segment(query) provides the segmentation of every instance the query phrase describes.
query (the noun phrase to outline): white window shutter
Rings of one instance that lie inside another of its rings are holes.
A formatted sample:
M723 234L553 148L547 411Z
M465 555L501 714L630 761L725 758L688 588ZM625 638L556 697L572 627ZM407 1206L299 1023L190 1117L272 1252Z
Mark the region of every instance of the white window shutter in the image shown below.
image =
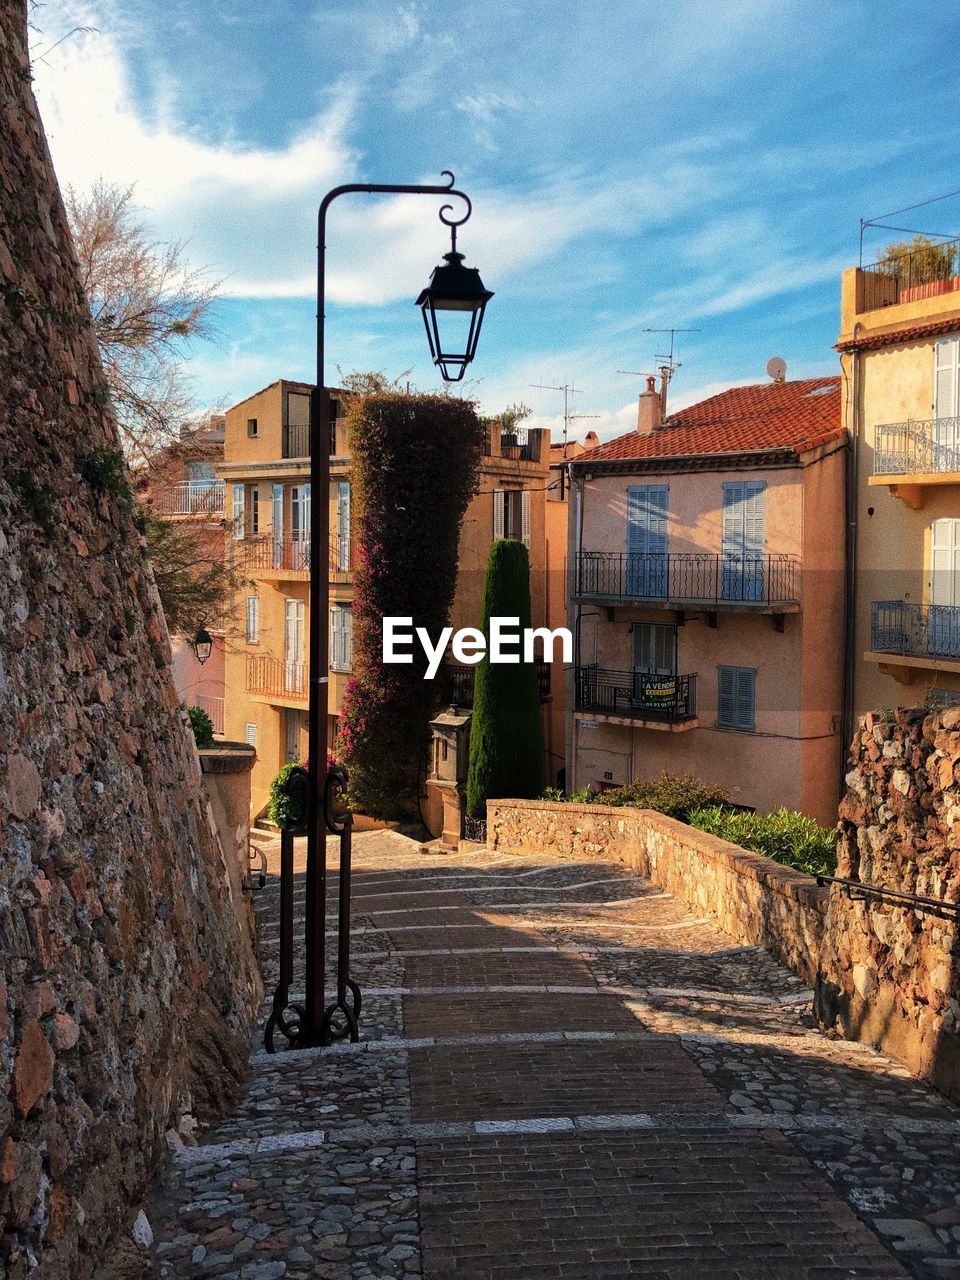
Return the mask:
M255 594L246 598L246 637L247 643L257 643L259 639L259 598Z
M352 618L352 608L347 608L343 609L344 629L344 670L348 671L352 670L353 619Z
M233 483L232 491L233 536L237 539L242 539L245 533L244 522L245 511L244 506L245 493L243 484Z
M960 339L954 337L939 341L935 344L934 415L937 419L952 418L958 416L958 369L960 369Z
M504 538L505 513L504 510L506 494L504 490L495 490L493 493L493 537L495 540Z
M529 491L524 490L521 495L521 539L529 551L531 542L531 496Z

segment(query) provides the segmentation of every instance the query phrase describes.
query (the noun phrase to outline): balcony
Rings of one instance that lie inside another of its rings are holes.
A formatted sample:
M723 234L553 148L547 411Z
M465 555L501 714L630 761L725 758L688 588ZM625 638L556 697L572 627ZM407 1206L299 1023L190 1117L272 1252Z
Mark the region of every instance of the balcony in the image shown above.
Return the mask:
M474 688L476 667L451 663L445 663L441 669L440 677L441 685L441 697L444 703L471 710L474 700ZM551 664L537 661L536 666L540 703L545 704L551 700Z
M189 481L177 483L161 489L150 495L149 502L156 514L164 516L207 516L221 519L224 514L224 481L215 480L211 481Z
M247 693L269 699L275 699L283 703L299 703L307 700L307 664L303 661L286 660L264 655L247 655L245 685Z
M577 557L575 591L577 599L606 603L629 602L655 603L660 607L677 609L694 608L741 610L765 613L794 612L799 607L800 587L799 557L788 555L771 555L748 557L702 553L653 555L629 553L588 552Z
M960 671L960 606L918 605L902 601L873 601L871 618L871 651L864 655L866 659L877 662L887 673L907 684L911 681L910 669Z
M212 722L214 734L222 736L224 732L224 711L225 701L223 697L204 694L193 694L188 696L189 705L198 706L208 714Z
M310 537L285 536L279 539L268 533L245 537L236 541L235 546L246 570L258 577L305 580L310 576ZM338 546L331 546L328 564L329 582L334 583L351 583L353 574L349 564L350 557L342 555ZM347 568L341 567L346 560Z
M519 428L515 427L511 429L501 429L500 436L500 450L502 458L524 461L539 461L539 450L537 446L540 437L531 433L527 428Z
M696 718L696 675L660 676L634 671L616 671L592 665L576 669L575 681L575 710L613 721L658 729L676 730L697 727L699 722Z
M960 418L948 417L878 425L875 430L874 464L873 473L868 482L871 486L887 485L894 495L915 509L922 506L924 486L960 484Z
M282 457L286 459L301 458L310 458L310 431L309 424L288 424L282 428Z
M960 277L954 273L960 248L960 239L931 246L862 268L858 311L864 312L960 291Z

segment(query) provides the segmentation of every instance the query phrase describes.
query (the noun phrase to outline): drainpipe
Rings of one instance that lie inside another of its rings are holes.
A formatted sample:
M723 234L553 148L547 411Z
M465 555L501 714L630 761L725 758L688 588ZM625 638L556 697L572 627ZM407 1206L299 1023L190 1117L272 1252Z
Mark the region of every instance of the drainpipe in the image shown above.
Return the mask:
M574 632L574 665L567 691L567 705L569 709L566 750L567 754L566 783L568 793L577 790L577 754L579 737L578 724L575 715L576 705L577 670L580 664L580 638L582 611L582 603L577 599ZM578 595L580 561L582 549L584 492L584 481L582 475L575 475L571 466L568 471L571 493L574 500L573 578L575 591Z
M845 613L841 731L842 736L838 788L840 798L845 792L845 781L847 754L853 735L855 646L856 642L857 540L857 519L859 456L859 446L862 424L860 352L855 349L851 352L851 369L850 390L852 406L851 445L845 468L845 498L847 510L844 614ZM863 327L862 322L856 321L853 330L853 339Z

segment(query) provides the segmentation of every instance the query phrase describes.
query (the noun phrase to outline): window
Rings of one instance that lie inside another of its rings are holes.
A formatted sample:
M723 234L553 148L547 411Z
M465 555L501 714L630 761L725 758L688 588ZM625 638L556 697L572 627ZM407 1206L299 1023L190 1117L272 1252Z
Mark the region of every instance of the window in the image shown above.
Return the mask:
M351 487L349 481L340 481L338 485L338 537L337 566L339 571L348 571L350 566L351 517L350 506Z
M764 552L765 548L765 481L738 481L723 484L722 565L722 598L726 600L760 601L765 598Z
M232 488L232 503L233 535L235 539L243 539L245 532L245 492L243 484L233 483Z
M185 471L187 480L195 484L215 483L215 464L211 461L192 461L186 463Z
M752 732L755 728L756 669L721 665L718 669L718 694L717 723L718 727L730 728Z
M335 606L331 608L330 643L330 668L335 671L352 671L352 609L348 606Z
M634 670L643 674L661 676L674 676L676 672L676 629L672 625L644 623L633 623Z
M630 596L646 598L666 598L668 594L668 506L669 488L665 485L628 486L627 523L627 591Z
M494 508L494 522L493 535L494 539L517 539L523 541L529 550L531 538L530 492L518 490L497 490L493 492Z
M245 741L247 744L255 747L257 740L257 727L255 723L247 722L245 729Z
M247 436L253 438L258 436L258 420L255 418L249 418L247 421Z
M255 486L251 490L250 532L254 535L259 534L259 488Z
M248 595L246 599L246 643L254 644L259 642L259 598L255 595Z

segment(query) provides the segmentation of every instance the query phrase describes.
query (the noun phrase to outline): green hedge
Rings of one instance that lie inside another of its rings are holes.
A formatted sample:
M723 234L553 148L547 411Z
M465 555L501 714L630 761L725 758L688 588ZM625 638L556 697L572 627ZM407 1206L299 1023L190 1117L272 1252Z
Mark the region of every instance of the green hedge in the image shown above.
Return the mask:
M834 830L820 827L813 820L798 812L782 808L768 814L755 814L715 805L694 810L688 817L690 825L738 845L742 848L762 854L780 863L811 875L835 873L837 835Z
M211 718L203 708L194 705L187 708L188 717L193 732L197 748L206 748L212 746L214 741L214 727Z
M726 792L718 786L701 782L689 776L674 776L664 773L660 778L639 782L598 794L594 798L594 803L620 807L624 806L651 809L686 822L692 810L708 806L725 804L729 798Z

